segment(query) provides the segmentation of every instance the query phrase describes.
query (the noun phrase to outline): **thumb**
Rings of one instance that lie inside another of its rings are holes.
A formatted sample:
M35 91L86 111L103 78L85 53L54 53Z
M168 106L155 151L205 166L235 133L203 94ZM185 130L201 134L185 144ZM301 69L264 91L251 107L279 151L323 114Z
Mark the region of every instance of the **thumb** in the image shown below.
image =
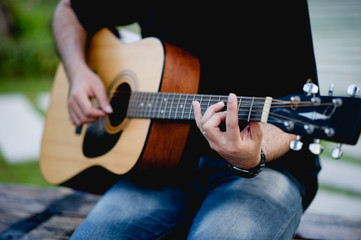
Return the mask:
M260 122L249 122L249 132L252 140L256 142L262 143L263 137L263 130L262 123Z
M113 111L112 107L109 102L106 92L104 87L100 88L97 88L94 92L95 98L96 98L101 109L105 112L109 114L111 114Z

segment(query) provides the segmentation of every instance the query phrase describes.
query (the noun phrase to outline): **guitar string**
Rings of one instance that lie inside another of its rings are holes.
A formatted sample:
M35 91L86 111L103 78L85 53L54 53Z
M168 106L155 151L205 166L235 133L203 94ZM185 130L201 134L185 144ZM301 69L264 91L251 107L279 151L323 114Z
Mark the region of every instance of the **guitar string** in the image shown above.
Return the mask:
M295 108L302 107L323 106L332 106L336 105L332 103L322 103L315 105L314 103L310 102L300 102L296 104L292 103L292 102L280 104L278 104L273 101L270 107L273 108L286 108L297 107ZM258 110L254 108L257 108L263 109L264 107L264 102L256 101L252 104L252 100L247 102L244 101L240 102L239 107L240 111L247 111L247 113L252 106L253 109L250 111L256 111ZM189 100L185 102L182 102L182 109L185 105L185 108L188 110L192 109L192 102L194 102ZM133 105L139 105L143 104L146 105L145 99L142 99L138 100L134 100L132 101ZM155 102L151 101L152 102L148 102L148 104L152 104L152 107L159 108L161 107L163 103L159 102ZM211 104L201 102L201 109L207 108L211 105L214 103L212 101ZM170 110L177 109L181 106L177 105L175 106L165 107L164 109ZM225 104L225 109L227 106L227 104ZM214 104L219 102L215 101Z
M148 98L148 96L153 95L157 96L161 95L164 97L173 97L173 99L177 99L175 97L179 96L179 99L182 99L182 97L187 96L195 96L193 97L195 100L199 100L205 98L207 99L204 101L211 101L212 103L216 103L220 101L221 101L225 102L228 98L228 96L223 95L219 95L197 94L180 93L160 92L132 92L133 93L129 95L137 95L142 97ZM290 104L301 104L308 103L313 105L314 103L310 101L302 102L297 102L282 100L276 99L272 99L272 100L275 104L276 102ZM253 97L241 96L236 98L239 100L264 100L267 98L263 97ZM125 93L127 94L131 92L116 90L118 91L114 91L112 92L124 94ZM115 94L111 97L119 97L117 96L119 95ZM212 99L217 98L217 101ZM329 103L329 105L334 105L331 103ZM112 91L108 91L108 93L110 92Z
M161 110L164 111L168 112L169 110L169 115L171 115L171 111L177 111L180 107L181 105L182 110L183 110L181 115L192 113L193 108L191 104L194 100L189 100L185 102L184 103L182 97L178 98L174 98L170 101L172 101L171 106L167 106L167 102L163 109L162 107L164 102L160 101L161 102L156 102L152 101L148 102L149 106L153 104L155 104L156 105L151 107L153 108L144 108L145 102L149 101L148 99L143 96L142 99L133 100L133 103L142 107L137 111L150 112L156 112ZM209 100L207 96L207 99L205 101L209 102L204 104L202 100L201 105L201 109L203 110L211 105L210 103L215 101L216 100L211 100L211 98L215 98L219 99L216 102L220 102L218 101L224 96L211 96ZM253 104L255 108L264 106L264 102L257 102ZM172 95L167 94L167 96L162 96L162 99L166 99L170 97L171 99ZM178 102L175 107L173 107L174 103L174 102ZM193 98L197 96L192 94ZM240 107L244 108L241 103ZM179 104L182 100L182 104L179 105ZM247 105L248 109L250 108ZM260 106L256 105L260 104ZM202 96L199 97L202 98ZM243 105L245 105L244 102ZM249 110L246 111L249 112ZM252 99L254 98L249 98ZM258 110L253 110L256 111Z
M165 93L146 93L136 92L131 94L130 101L134 111L128 117L132 115L136 117L142 117L147 118L149 117L161 119L185 119L194 120L193 109L192 102L195 100L200 102L202 112L204 112L208 107L221 101L225 102L224 110L227 106L228 96L213 95L193 94ZM255 121L260 121L261 119L266 98L260 97L242 97L237 97L238 105L238 117L240 120ZM287 108L310 107L315 106L313 102L309 101L296 102L276 99L272 99L271 108ZM307 122L272 112L269 112L267 123L278 123L282 122L282 119L305 125L309 124ZM144 108L139 108L139 104L149 102L156 105L151 110ZM319 103L316 106L335 106L330 114L331 116L336 109L336 105L332 103ZM130 92L120 91L115 91L113 97L118 97L118 94L127 94ZM167 108L168 102L166 101L164 109L162 107L164 103L163 99L171 99L171 106ZM325 126L312 125L316 128L325 129ZM180 102L183 107L181 112L178 112ZM163 117L159 112L161 108L162 108L164 112ZM328 111L326 107L324 113ZM173 110L175 113L171 114ZM175 108L173 106L175 102ZM183 116L189 116L186 118Z
M271 108L292 107L290 106L303 107L315 106L315 105L312 101L295 102L282 100L274 99L273 98ZM203 103L203 101L201 102L201 106L205 106L203 105L209 106L215 104L219 102L223 99L225 100L228 96L209 95L191 94L189 95L191 96L195 95L194 99L199 101L200 100L196 98L202 98L206 97L206 101L210 104ZM261 100L263 101L267 98L260 97L238 97L238 100L240 100L240 104L242 108L242 105L247 106L247 102L248 103L252 102L253 98L255 100ZM178 96L180 96L180 98L173 98L172 100L179 101L183 99L181 98L187 94L171 93L165 93L167 97ZM332 106L335 104L331 103L321 103L316 106ZM138 104L144 102L145 98L143 97L142 99L138 100ZM165 96L161 91L160 94L158 93L154 93L155 95L161 95ZM221 100L214 100L211 98L220 98ZM153 98L152 99L151 97L150 102L154 103ZM192 100L188 100L190 103L186 102L189 104L194 101ZM262 102L259 102L262 106L258 106L263 108L263 106ZM147 93L146 95L145 93L147 99L148 94L153 94L151 93ZM252 106L257 107L255 103L254 105ZM128 92L123 92L126 93L130 93ZM137 93L139 92L134 92ZM114 96L117 97L119 96ZM246 101L249 100L248 102ZM156 102L159 103L161 102Z
M285 116L275 113L270 113L270 115L267 121L269 123L280 123L280 120L278 119L283 119L287 120L292 121L295 123L298 123L304 125L304 126L310 124L310 123L297 119ZM312 123L313 127L324 130L325 128L326 130L327 126L320 126L313 124ZM276 120L273 119L276 118Z
M169 107L161 108L159 105L158 107L148 108L134 108L133 114L142 113L144 113L152 115L152 113L158 113L156 112L163 110L165 115L168 111L170 115L181 116L185 114L192 114L193 112L193 108L191 107L183 107L184 111L181 113L176 114L172 114L172 112L177 112L177 107ZM251 105L243 106L238 109L239 115L243 114L248 115L250 111L252 115L256 113L262 113L264 106L263 104L259 106L257 105L253 105L253 108L250 110ZM285 105L281 106L273 106L270 108L280 108L291 107L291 105ZM207 106L201 108L201 109L203 113L204 113L207 107ZM324 106L332 106L332 104L324 104ZM334 111L332 109L332 112L328 115L331 116ZM304 107L308 105L302 105L304 106L298 106L300 107ZM307 106L313 106L311 104Z
M184 118L184 115L188 115L188 118L192 118L193 108L191 104L194 100L200 101L202 113L211 105L227 99L229 98L227 96L213 95L193 94L171 93L147 93L135 92L131 95L135 95L139 100L132 101L133 105L141 104L148 101L156 106L150 109L146 108L141 108L132 112L130 115L141 116L150 116L154 117L158 112L158 118L172 118L176 119L180 118ZM263 113L259 110L264 108L264 104L265 98L259 97L243 97L236 97L239 102L239 110L238 116L240 119L248 117L251 120L259 120ZM273 98L271 108L285 108L294 107L296 108L300 107L315 106L315 104L309 101L305 102L296 102L274 99ZM163 99L167 99L172 98L171 106L167 107L168 102L165 102L166 106L162 108L163 102L160 101ZM279 118L288 119L284 116L270 112L269 115ZM183 112L178 114L179 104L182 100L182 105L187 107L182 107ZM317 106L332 106L332 103L322 103ZM113 91L116 93L130 93L123 91ZM193 100L187 100L183 102L189 96L193 97ZM157 101L153 102L155 95L157 97ZM178 102L175 107L173 108L174 102ZM162 109L163 114L159 114L160 109ZM161 99L158 103L159 95ZM335 108L334 108L330 115L334 112ZM169 111L168 117L165 116ZM261 99L263 102L257 101ZM208 102L206 104L202 101ZM171 114L173 110L175 113ZM115 94L113 97L117 97ZM137 105L133 108L137 108ZM289 118L295 121L295 119ZM190 107L186 106L190 105Z
M292 118L279 114L271 112L269 114L269 118L268 122L277 122L277 121L272 119L272 117L275 117L279 119L292 120L292 121L304 124L309 124L306 122L302 121ZM260 120L262 116L262 112L260 111L253 111L251 116L249 120L252 121L260 121ZM246 120L248 117L248 110L247 112L243 111L238 113L238 116L240 120ZM173 119L171 118L178 119L185 115L180 113L176 115L172 115L173 117L158 116L158 118L162 119L166 118L167 119ZM190 119L194 119L194 116L190 117L192 118L187 118ZM148 115L146 114L142 117L147 117ZM186 112L186 116L188 113L189 112ZM152 115L150 114L150 116L154 116Z

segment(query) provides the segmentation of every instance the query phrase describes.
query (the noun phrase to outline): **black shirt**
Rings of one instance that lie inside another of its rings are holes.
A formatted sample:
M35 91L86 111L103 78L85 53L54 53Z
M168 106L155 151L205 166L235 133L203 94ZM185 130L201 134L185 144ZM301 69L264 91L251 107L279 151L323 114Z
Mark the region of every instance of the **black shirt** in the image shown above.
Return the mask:
M201 67L200 93L228 95L231 91L239 96L269 96L276 98L293 93L302 93L303 84L310 78L317 84L317 78L309 18L307 1L265 1L261 3L257 1L252 1L230 4L203 4L186 1L173 2L165 4L153 3L141 3L134 1L121 2L116 0L72 0L72 6L82 24L90 34L104 27L112 27L137 22L139 23L143 37L153 36L184 49L200 59ZM306 142L304 149L299 152L291 151L281 158L270 162L268 166L283 172L298 184L304 197L304 209L308 206L317 191L317 174L320 169L319 160L308 151ZM184 155L187 162L194 162L201 154L216 158L221 158L210 148L193 123L188 139Z

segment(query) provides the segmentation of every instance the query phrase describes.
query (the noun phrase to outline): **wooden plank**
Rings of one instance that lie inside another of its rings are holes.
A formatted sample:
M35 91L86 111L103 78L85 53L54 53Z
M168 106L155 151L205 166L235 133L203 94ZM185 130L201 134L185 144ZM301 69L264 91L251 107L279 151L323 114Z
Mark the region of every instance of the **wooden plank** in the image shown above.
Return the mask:
M361 239L361 218L356 218L341 216L336 216L316 214L305 214L302 218L300 225L297 231L297 235L294 239L330 239L334 240L355 239Z
M30 239L28 240L39 239L53 239L51 240L60 239L69 239L69 238L73 232L80 224L84 219L83 217L79 216L70 215L60 216L56 215L41 225L37 228L25 235L22 240Z
M51 188L47 189L35 187L18 185L10 184L0 184L0 232L4 231L11 225L21 220L31 216L37 213L45 210L50 203L56 199L63 197L67 194L69 194L69 190L63 189L53 189Z
M83 193L74 191L70 189L61 187L55 188L45 188L7 184L0 184L0 239L68 239L71 234L83 220L100 197L96 195Z

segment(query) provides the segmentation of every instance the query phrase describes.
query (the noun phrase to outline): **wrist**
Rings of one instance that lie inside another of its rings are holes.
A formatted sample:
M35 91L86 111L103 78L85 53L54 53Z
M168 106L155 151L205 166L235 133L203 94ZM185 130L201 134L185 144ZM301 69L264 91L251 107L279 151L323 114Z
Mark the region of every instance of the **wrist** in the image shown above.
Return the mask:
M245 178L252 178L256 176L261 172L263 167L264 167L266 162L266 158L265 154L261 148L260 156L260 160L259 164L255 167L247 169L240 168L232 165L229 163L228 162L228 167L231 172L235 175Z
M73 63L75 64L68 64L71 66L66 66L67 69L66 69L69 76L69 80L72 81L73 81L80 78L80 79L83 78L84 74L85 74L89 71L91 71L89 67L85 62L81 61L77 61Z

